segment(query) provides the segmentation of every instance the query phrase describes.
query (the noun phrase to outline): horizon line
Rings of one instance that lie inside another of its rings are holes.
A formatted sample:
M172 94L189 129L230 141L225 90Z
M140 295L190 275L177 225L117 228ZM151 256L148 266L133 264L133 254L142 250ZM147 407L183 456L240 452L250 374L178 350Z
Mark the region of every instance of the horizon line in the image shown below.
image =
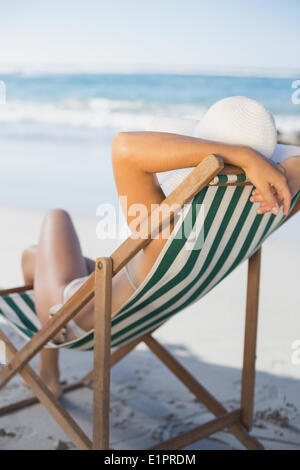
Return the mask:
M124 65L103 64L102 66L91 64L84 66L77 64L68 65L62 64L39 64L39 66L22 64L18 66L10 64L2 64L0 67L0 74L9 74L32 75L71 74L75 75L84 74L117 74L121 74L170 75L210 75L234 77L269 78L293 78L300 77L300 68L294 68L258 67L249 66L245 67L231 66L205 66L201 67L176 65L172 66L151 65L143 66L134 64Z

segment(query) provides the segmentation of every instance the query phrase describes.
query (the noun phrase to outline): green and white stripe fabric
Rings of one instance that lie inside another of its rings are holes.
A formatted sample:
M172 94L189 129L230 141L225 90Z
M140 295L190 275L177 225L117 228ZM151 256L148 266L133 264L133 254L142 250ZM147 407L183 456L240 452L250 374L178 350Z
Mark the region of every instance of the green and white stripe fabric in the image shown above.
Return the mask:
M209 183L210 185L225 184L229 183L230 184L235 183L239 183L248 182L249 181L246 175L244 174L235 174L233 175L219 175L215 176L213 180Z
M171 235L147 277L127 302L112 317L111 347L125 344L156 328L174 315L202 297L221 281L243 261L251 256L271 233L279 227L285 217L281 213L276 216L270 213L262 215L256 214L257 205L250 202L253 185L227 186L208 185L183 209ZM40 323L35 312L33 291L4 295L0 300L0 315L13 326L28 340L40 329ZM93 349L93 331L85 334L82 338L60 345L49 344L50 347L63 347L71 349L88 350ZM300 192L293 198L292 209ZM219 183L223 183L221 174ZM225 181L230 180L230 174Z

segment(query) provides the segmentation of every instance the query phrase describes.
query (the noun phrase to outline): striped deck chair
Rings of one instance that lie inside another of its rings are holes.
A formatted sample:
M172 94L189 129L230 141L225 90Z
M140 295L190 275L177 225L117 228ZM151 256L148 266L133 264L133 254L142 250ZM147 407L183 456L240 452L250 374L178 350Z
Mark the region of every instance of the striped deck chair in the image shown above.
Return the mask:
M45 406L61 427L79 449L109 449L109 406L110 368L136 347L140 342L144 342L150 349L215 416L213 420L156 446L151 449L181 449L226 427L247 449L263 449L262 445L250 433L253 414L260 261L261 246L265 239L288 218L300 209L300 198L294 197L289 215L256 215L256 207L249 200L253 187L241 170L235 167L225 166L219 157L211 155L203 160L163 202L174 209L175 227L153 267L141 285L117 312L111 317L111 289L112 277L118 272L162 229L167 219L157 217L158 207L142 225L141 238L130 237L108 258L98 258L94 272L87 281L68 301L52 319L42 329L35 311L32 285L0 292L0 314L9 323L29 342L18 352L5 334L0 330L0 340L4 341L9 362L0 372L0 389L16 374L20 373L36 396L4 407L0 411L0 415L31 405L39 401ZM202 297L220 282L242 262L248 259L248 276L241 400L239 409L228 412L220 402L193 377L152 335L155 330L174 315ZM93 382L93 434L91 440L56 399L28 363L43 347L59 347L50 341L61 328L79 312L94 296L95 318L94 330L75 340L59 346L71 349L94 350L94 368L83 379L65 387L65 393Z

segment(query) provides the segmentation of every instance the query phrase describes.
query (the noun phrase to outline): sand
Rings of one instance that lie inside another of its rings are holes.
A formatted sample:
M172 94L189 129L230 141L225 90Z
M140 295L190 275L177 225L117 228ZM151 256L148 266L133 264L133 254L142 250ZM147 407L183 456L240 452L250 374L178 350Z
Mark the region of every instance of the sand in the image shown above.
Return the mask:
M293 343L300 338L299 286L300 236L288 228L280 231L265 243L263 252L262 275L257 362L257 372L254 427L252 432L269 449L300 449L300 365L292 361ZM229 409L239 407L239 400L244 318L246 269L245 263L237 269L221 284L199 302L175 317L163 326L156 335L178 359L188 369ZM111 390L111 449L139 449L148 447L204 422L212 416L142 344L126 358L113 368ZM75 447L40 404L0 418L0 449L71 449ZM0 210L1 217L0 254L0 287L21 285L20 255L24 246L37 242L39 227L44 213L3 207ZM97 219L74 218L82 242L83 250L86 255L93 257L109 254L115 243L99 241L95 235ZM62 402L89 434L91 433L91 417L92 389L81 389L63 397ZM92 353L63 351L61 357L62 379L72 381L88 372L92 366ZM190 449L238 449L242 448L233 436L224 431L192 445ZM31 395L30 391L17 376L0 393L0 406ZM8 326L0 325L18 348L24 344ZM38 365L35 358L32 366ZM293 221L290 226L296 227Z

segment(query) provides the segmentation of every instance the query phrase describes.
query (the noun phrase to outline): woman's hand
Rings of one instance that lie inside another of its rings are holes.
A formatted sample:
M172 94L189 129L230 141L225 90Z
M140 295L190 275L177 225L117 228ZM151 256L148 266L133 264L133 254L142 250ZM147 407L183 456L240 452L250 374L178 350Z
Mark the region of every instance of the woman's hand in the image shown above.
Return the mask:
M283 212L286 216L289 210L292 196L291 193L286 176L280 167L273 162L264 158L264 157L248 148L248 154L243 167L244 170L250 180L256 187L252 194L251 201L254 202L260 202L260 206L257 211L258 214L262 214L270 211L276 215L279 213L280 206L283 205Z
M277 165L278 170L282 172L285 176L289 187L291 192L292 198L300 189L300 156L294 156L296 157L291 157L287 159L279 165ZM269 208L264 199L261 193L256 188L252 193L252 199L251 197L252 202L260 203L259 213L265 213L269 211ZM273 191L276 195L274 188Z

